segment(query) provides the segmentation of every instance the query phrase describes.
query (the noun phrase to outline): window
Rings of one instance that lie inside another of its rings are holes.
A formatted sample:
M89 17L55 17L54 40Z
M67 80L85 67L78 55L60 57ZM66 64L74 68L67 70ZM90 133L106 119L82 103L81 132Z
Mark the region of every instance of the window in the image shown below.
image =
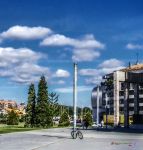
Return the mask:
M119 103L120 101L120 104L124 104L124 99L120 99Z
M124 82L120 82L119 85L120 89L119 87L120 90L124 90Z
M129 103L134 103L134 98L130 98L129 101Z
M141 111L143 111L143 106L140 106L139 109Z
M134 84L132 83L130 83L130 90L133 90L134 88Z
M143 98L139 98L139 103L143 103Z
M129 111L134 111L134 107L129 107Z

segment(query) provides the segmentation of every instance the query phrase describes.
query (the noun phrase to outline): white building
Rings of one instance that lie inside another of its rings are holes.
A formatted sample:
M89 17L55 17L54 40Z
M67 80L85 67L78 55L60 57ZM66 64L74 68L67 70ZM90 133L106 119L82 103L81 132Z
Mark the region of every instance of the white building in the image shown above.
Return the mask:
M143 118L143 64L137 64L117 71L111 72L113 73L108 74L103 77L103 81L101 84L101 91L102 95L100 101L102 101L102 106L99 107L105 108L106 105L108 108L108 114L114 115L114 125L116 126L120 123L119 120L120 115L124 115L124 126L127 127L129 126L129 116L131 116L131 114L134 118L134 123L136 122L140 123ZM93 113L95 108L96 110L97 108L96 104L94 109L94 103L92 103L93 109ZM94 101L93 97L92 96L92 101ZM95 98L96 100L98 99L96 98Z

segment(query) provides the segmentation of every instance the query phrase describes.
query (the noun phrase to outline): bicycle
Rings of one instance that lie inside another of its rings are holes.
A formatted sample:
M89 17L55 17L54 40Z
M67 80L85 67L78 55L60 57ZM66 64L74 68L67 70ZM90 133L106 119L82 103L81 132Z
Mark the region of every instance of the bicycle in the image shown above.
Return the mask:
M71 131L71 135L73 139L76 139L78 135L79 139L83 139L83 135L81 131L77 128L76 127L75 131L73 131L75 130Z

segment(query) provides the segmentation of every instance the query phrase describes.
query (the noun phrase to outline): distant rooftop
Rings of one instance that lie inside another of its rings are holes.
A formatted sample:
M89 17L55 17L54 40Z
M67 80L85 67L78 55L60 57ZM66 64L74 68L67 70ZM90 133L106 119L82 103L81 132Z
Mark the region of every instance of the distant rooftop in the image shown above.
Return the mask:
M143 64L135 64L137 65L133 65L129 67L121 69L120 71L126 72L131 71L139 71L143 70Z

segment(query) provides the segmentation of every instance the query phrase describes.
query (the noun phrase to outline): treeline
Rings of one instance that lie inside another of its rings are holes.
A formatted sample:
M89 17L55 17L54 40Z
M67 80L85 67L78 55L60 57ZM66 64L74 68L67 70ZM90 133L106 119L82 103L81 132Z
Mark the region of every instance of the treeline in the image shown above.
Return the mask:
M25 124L26 127L47 127L52 126L53 120L54 114L55 116L58 108L58 102L57 104L58 99L58 96L55 94L54 93L48 94L48 88L46 80L44 76L41 76L38 86L38 91L36 95L36 93L34 84L32 83L29 88L28 96L28 100L26 109Z
M55 121L58 117L58 125L61 126L66 126L70 125L70 120L74 119L73 118L73 107L71 106L67 106L59 104L59 95L56 95L58 94L53 92L49 93L48 90L48 86L46 80L44 76L41 76L40 81L39 79L37 94L36 92L34 83L31 83L28 90L28 99L26 107L26 115L20 115L20 116L16 113L14 109L6 114L0 114L0 123L5 123L11 125L16 125L20 122L24 122L26 128L27 127L40 127L44 128L54 126ZM77 108L77 114L78 118L76 119L83 119L86 114L89 113L91 114L91 109L87 107L82 108L78 107Z
M73 108L72 106L68 106L60 105L58 102L59 95L53 92L52 93L48 93L48 88L47 83L44 76L43 75L40 79L38 86L38 90L37 94L36 94L35 88L33 83L30 85L28 95L28 101L26 109L25 126L30 127L44 127L42 128L53 126L53 118L60 117L59 126L61 122L62 126L65 123L66 124L69 124L69 120L73 115ZM86 113L90 111L91 112L90 108L86 107L82 109L82 108L77 107L77 114L79 117L79 118ZM64 118L68 118L69 118L66 123L65 120ZM64 123L61 121L64 120Z

